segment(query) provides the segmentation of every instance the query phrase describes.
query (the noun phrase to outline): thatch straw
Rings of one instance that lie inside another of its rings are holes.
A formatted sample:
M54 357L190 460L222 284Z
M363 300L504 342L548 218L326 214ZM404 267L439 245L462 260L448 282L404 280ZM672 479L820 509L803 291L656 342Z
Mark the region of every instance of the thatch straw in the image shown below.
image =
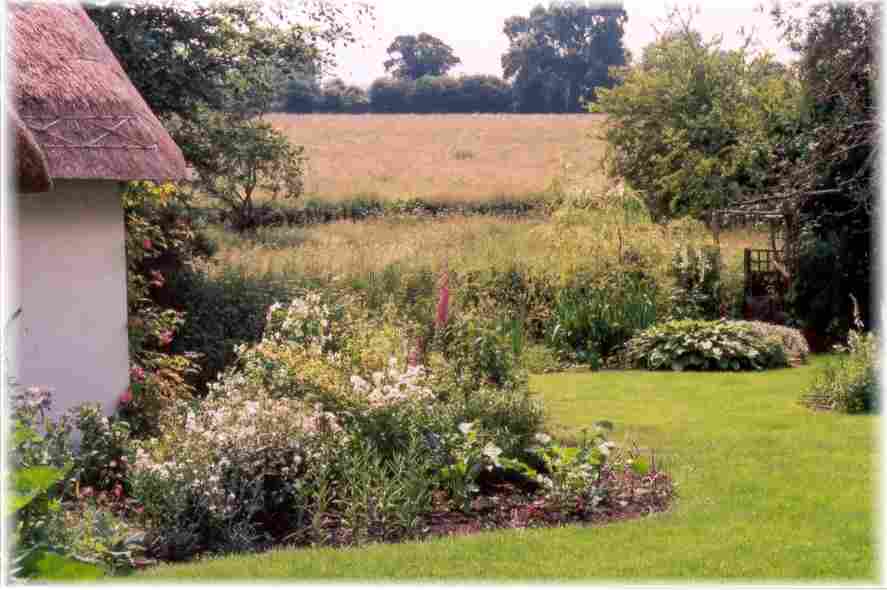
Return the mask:
M63 4L11 4L7 5L9 22L11 63L10 73L15 108L45 154L51 177L70 179L159 180L184 178L186 165L180 151L134 87L93 23L79 5Z
M13 147L14 169L16 173L13 186L16 192L27 193L45 192L52 189L52 183L48 171L48 163L45 156L31 133L13 110L7 109L7 118L9 125L9 132L13 134Z

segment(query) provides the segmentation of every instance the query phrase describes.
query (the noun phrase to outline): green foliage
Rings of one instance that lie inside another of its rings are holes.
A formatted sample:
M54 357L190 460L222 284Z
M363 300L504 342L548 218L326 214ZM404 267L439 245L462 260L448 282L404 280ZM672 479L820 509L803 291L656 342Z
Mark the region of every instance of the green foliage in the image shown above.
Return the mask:
M561 370L562 366L555 351L544 345L529 345L523 349L521 357L521 365L528 373L535 374L539 374L557 372Z
M384 64L385 70L394 77L400 79L417 80L425 76L443 76L454 66L462 62L453 53L452 48L439 39L427 33L421 33L417 36L411 35L401 35L395 38L387 50L389 57Z
M875 2L828 2L811 4L800 17L776 7L772 11L777 25L798 55L798 68L804 95L802 123L781 145L780 204L792 219L789 246L795 260L792 276L794 282L793 313L821 333L827 329L826 323L835 319L830 335L842 338L852 326L848 298L850 294L858 296L863 320L871 326L874 314L872 273L874 212L877 193L875 180L880 128L877 113L878 62L881 7ZM828 284L825 289L817 287L825 278Z
M449 489L434 475L453 463L455 440L450 436L461 422L473 422L483 440L520 457L543 422L541 410L513 365L514 344L499 332L479 331L471 324L450 334L450 359L437 352L428 367L406 363L405 339L412 328L365 314L356 302L308 291L288 304L271 306L262 340L257 345L237 347L237 361L211 385L208 397L198 406L182 403L162 421L159 438L141 443L129 479L133 497L144 505L143 522L152 532L154 550L169 557L185 556L204 546L233 551L265 546L280 528L305 541L332 542L321 523L333 519L337 524L338 543L418 535L420 517L428 514L433 486ZM487 339L482 363L470 364L461 344Z
M197 371L193 355L170 354L170 348L185 321L183 314L169 305L181 306L176 291L170 284L179 276L192 274L195 262L212 254L213 246L199 230L188 196L175 185L169 183L160 185L149 182L131 182L122 193L125 216L129 320L128 330L131 371L130 388L121 400L121 412L138 436L150 434L156 429L158 416L169 404L178 399L189 399L193 392L185 379Z
M720 249L712 246L700 248L688 244L678 248L674 256L671 269L676 285L671 294L671 319L717 319L721 314Z
M11 416L13 425L9 461L10 471L5 475L8 504L6 516L13 518L12 547L15 555L9 572L13 578L77 581L94 580L105 575L102 568L76 560L69 548L56 542L57 533L61 528L62 507L60 501L67 476L72 469L74 457L70 448L71 423L67 415L55 420L50 417L51 393L36 387L18 391L13 402Z
M43 466L33 466L13 471L11 486L10 503L7 509L7 515L11 515L28 506L39 496L45 494L65 477L67 470L45 465Z
M359 114L368 112L370 104L367 92L363 88L353 85L346 85L341 78L335 78L324 83L316 98L315 110L323 112Z
M379 78L374 80L369 89L369 96L372 112L377 113L401 113L412 112L412 103L416 85L408 80L389 78Z
M87 11L135 86L155 113L189 119L196 109L202 105L214 110L229 107L231 100L243 99L242 89L246 88L259 103L267 103L272 97L271 72L288 73L315 70L331 63L330 45L353 42L352 25L372 15L366 6L356 7L355 14L349 15L340 7L324 0L310 0L295 10L290 7L269 7L258 1L206 4L195 2L146 4L135 2L125 2L88 6ZM181 146L183 137L176 137L177 143Z
M129 424L125 421L106 417L98 404L94 405L85 404L77 408L76 424L81 436L77 455L75 475L80 487L88 486L98 490L111 490L116 486L123 486L131 443L131 432Z
M431 510L432 504L433 479L429 477L433 467L433 460L422 440L414 436L390 458L376 449L370 440L356 438L341 457L339 486L336 491L336 504L339 508L343 525L349 536L348 543L356 544L370 540L394 540L412 537L418 534L424 516Z
M458 425L458 433L449 433L446 437L451 456L450 463L440 470L437 476L443 487L448 491L451 502L465 513L470 512L472 499L481 491L477 481L483 470L489 471L500 465L499 460L502 450L491 442L485 442L471 422L465 422Z
M426 75L417 79L379 78L372 83L368 97L371 111L379 113L499 113L512 111L512 89L507 82L497 77L488 75L474 75L455 77L440 75Z
M212 273L200 272L177 275L170 280L170 286L184 312L184 320L177 338L171 348L180 355L188 350L200 355L199 372L188 378L198 392L205 392L207 382L212 380L236 358L234 347L241 343L251 344L260 340L264 327L266 310L273 302L291 298L299 284L248 275L234 268Z
M641 330L652 324L657 317L656 302L656 283L640 273L614 271L600 276L586 277L579 273L558 293L548 340L550 346L561 353L583 364L588 363L594 368L599 368L602 360L629 339L637 330Z
M541 5L534 7L528 17L514 16L506 19L503 31L509 41L509 48L501 58L505 79L513 79L518 112L577 112L582 110L584 102L594 100L598 89L612 86L614 80L609 76L608 67L625 65L626 51L622 43L623 29L627 16L623 6L614 3L592 4L573 2L552 2L547 9Z
M17 560L17 571L13 572L12 576L43 582L86 582L95 581L105 577L105 571L99 567L50 550L41 550L37 549L28 553Z
M696 370L759 370L787 366L787 356L780 337L762 337L744 324L726 321L678 320L656 325L633 337L625 346L625 356L628 366L653 370L667 370L682 371L687 369Z
M608 441L605 433L613 427L608 423L599 423L591 437L585 431L578 447L562 446L553 441L550 436L542 434L538 435L530 451L542 461L543 470L536 477L546 491L547 497L558 510L571 513L576 512L582 513L594 511L606 496L606 487L601 480L602 471L615 444Z
M746 326L755 334L759 337L765 339L774 337L779 339L790 363L795 364L801 364L805 362L810 353L809 346L805 338L799 330L789 327L757 321L749 321L733 320L731 323L735 325Z
M197 174L196 186L210 198L220 201L226 209L230 224L239 231L254 226L254 199L260 191L275 198L295 199L302 195L305 160L302 147L291 144L285 135L261 119L245 119L242 112L231 115L199 109L193 119L201 130L200 136L194 139L191 149L194 154L194 167Z
M454 386L463 391L467 395L484 385L492 385L496 387L511 388L521 381L517 359L520 351L515 352L510 339L509 327L501 324L497 325L478 317L465 314L460 314L436 329L434 348L442 353L448 372L454 376Z
M744 194L764 190L775 158L774 148L796 114L799 103L798 84L766 53L751 57L743 50L721 50L720 40L706 41L686 23L673 23L672 29L644 49L640 63L615 72L621 84L611 89L601 89L592 111L606 113L610 122L606 132L610 172L641 193L655 220L688 214L698 216L737 200Z
M880 387L878 382L879 356L879 348L875 334L850 330L847 347L838 347L838 352L843 353L839 359L828 364L801 398L802 403L816 408L835 410L852 414L878 412L880 408Z

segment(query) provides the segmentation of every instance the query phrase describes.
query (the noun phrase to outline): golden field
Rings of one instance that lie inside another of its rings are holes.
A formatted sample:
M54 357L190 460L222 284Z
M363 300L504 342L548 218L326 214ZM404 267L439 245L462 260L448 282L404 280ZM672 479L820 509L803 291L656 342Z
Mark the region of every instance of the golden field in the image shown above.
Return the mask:
M606 145L599 137L606 116L589 114L569 115L318 115L275 114L266 117L274 126L284 131L293 142L304 146L309 160L306 177L306 196L334 200L357 196L373 196L384 199L417 197L437 201L460 201L502 197L520 199L541 193L563 176L582 177L592 184L605 183L600 164Z

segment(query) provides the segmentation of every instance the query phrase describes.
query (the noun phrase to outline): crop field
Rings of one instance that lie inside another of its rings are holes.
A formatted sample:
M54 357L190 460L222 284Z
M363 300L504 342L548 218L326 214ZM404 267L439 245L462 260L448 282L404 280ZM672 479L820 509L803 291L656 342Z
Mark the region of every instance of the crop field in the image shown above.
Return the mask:
M273 125L283 130L293 142L304 146L308 161L305 196L333 200L359 196L373 196L384 199L420 198L438 201L458 201L491 198L523 199L543 192L564 175L587 177L589 182L603 185L600 163L606 148L599 136L605 120L603 115L277 115L268 118Z

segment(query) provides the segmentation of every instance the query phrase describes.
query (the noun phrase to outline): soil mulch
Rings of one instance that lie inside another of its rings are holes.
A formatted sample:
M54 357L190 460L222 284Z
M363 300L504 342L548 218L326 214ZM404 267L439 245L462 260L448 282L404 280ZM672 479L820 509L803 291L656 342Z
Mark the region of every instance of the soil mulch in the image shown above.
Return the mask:
M481 493L473 501L468 512L452 509L443 491L435 494L432 511L422 517L410 531L392 524L385 526L375 522L357 535L344 523L342 515L334 513L324 515L320 532L307 526L296 529L287 515L269 514L259 519L261 527L271 539L254 548L258 551L279 547L329 546L334 547L356 546L364 542L393 542L472 534L491 530L540 528L574 524L591 526L643 517L667 510L676 495L670 476L653 468L643 475L630 471L605 471L600 487L609 491L594 507L578 502L566 505L557 505L536 493L538 486L535 482L509 481L492 476L481 481ZM178 561L188 559L206 551L207 547L177 547L148 541L147 559L133 559L134 567L143 567L159 561ZM120 516L136 516L126 498L109 498L119 509Z

